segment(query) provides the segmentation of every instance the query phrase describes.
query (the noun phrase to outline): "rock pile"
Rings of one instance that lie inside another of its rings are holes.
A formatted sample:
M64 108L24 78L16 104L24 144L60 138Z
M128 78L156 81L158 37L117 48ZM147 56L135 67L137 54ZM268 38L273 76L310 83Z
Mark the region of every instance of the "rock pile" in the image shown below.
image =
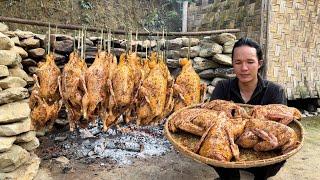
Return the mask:
M24 49L17 46L15 46L15 38L11 38L4 34L5 32L0 32L0 179L33 179L37 173L40 164L40 160L32 151L39 146L39 141L36 137L36 133L32 129L31 120L29 117L30 111L27 98L29 97L28 89L25 88L29 82L31 85L33 81L22 68L21 60L23 55Z

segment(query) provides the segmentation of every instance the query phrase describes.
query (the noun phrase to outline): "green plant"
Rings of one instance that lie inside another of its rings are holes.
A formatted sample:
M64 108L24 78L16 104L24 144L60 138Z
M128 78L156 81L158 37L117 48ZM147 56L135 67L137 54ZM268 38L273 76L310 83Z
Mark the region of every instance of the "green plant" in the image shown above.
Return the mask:
M152 12L149 12L145 19L141 20L141 24L146 28L152 31L160 31L164 28L170 31L180 31L181 29L182 19L182 13L183 9L182 8L183 0L163 0L159 2L158 1L158 6L149 10ZM188 0L188 2L193 2L196 0Z
M85 9L90 10L94 8L94 7L93 3L86 0L80 0L79 3L80 7L83 9Z

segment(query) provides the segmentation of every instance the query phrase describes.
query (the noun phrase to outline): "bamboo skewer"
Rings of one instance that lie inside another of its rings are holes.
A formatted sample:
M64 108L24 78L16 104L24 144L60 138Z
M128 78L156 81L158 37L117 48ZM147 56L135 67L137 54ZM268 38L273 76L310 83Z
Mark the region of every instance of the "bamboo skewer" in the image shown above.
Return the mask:
M132 33L130 30L129 35L129 51L132 52Z
M108 40L107 38L108 44L108 48L107 46L108 50L108 53L111 53L111 36L112 38L111 29L108 33Z
M188 48L187 59L190 60L190 47L191 45L190 40L190 36L188 39Z
M76 40L76 29L73 34L73 40L74 38L73 43L73 51L76 51L76 42L75 44Z
M83 30L84 32L83 28L81 31L81 44L80 42L81 46L81 55L80 53L81 59L85 59L83 58L84 54L83 49L84 51L83 44L83 34L84 36L83 32L84 34Z
M48 35L48 42L47 46L48 50L47 48L47 54L49 54L50 50L50 43L51 39L50 41L51 27L49 22Z
M135 46L135 53L137 53L138 43L137 45L138 39L138 30L136 30L136 36L135 41L136 39Z
M81 38L80 39L81 34L81 30L78 30L78 35L77 40L78 38L77 46L77 50L81 49L80 48Z
M104 45L103 47L104 41L104 33L102 28L101 30L101 34L100 47L99 46L100 51L105 50Z

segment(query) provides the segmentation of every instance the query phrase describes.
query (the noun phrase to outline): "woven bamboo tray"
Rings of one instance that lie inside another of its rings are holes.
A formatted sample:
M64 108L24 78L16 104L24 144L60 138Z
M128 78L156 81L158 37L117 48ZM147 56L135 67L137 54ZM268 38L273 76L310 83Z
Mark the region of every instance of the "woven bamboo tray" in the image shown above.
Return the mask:
M218 167L231 168L242 168L259 167L274 164L282 161L287 159L298 152L302 148L304 140L304 130L300 122L296 120L292 121L289 126L294 129L298 136L298 140L302 143L295 149L285 154L281 154L280 151L275 150L266 152L257 152L252 149L246 149L239 147L240 151L240 160L238 161L225 162L212 159L202 156L193 152L192 150L200 139L200 137L187 133L180 131L176 133L170 132L168 126L169 121L180 111L187 109L199 107L201 104L197 105L189 106L175 112L169 116L165 124L165 129L164 127L165 134L167 138L171 143L174 147L177 150L184 155L196 161L210 165ZM240 105L248 111L253 107L248 105Z

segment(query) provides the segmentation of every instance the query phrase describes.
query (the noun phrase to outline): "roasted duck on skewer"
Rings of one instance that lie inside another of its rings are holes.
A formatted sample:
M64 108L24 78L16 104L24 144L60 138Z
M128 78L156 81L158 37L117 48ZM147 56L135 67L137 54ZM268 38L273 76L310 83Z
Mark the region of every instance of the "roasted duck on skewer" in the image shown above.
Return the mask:
M182 59L181 59L179 63L182 67L181 73L177 76L174 86L174 96L175 102L174 111L178 111L177 110L190 105L197 104L201 102L203 102L206 90L206 85L200 83L200 78L198 74L195 71L192 66L192 61L191 61L186 58Z
M36 83L33 88L29 101L29 105L31 110L31 117L32 123L36 129L42 129L47 126L51 128L54 122L57 117L62 104L60 95L59 90L59 77L62 75L54 60L54 56L51 54L47 54L45 63L39 63L39 67L34 77Z
M119 62L112 76L108 81L108 85L111 93L109 100L108 108L109 112L105 120L104 121L104 130L107 130L120 116L120 115L124 114L128 115L129 110L131 104L133 104L134 98L133 99L134 95L137 91L133 91L135 90L135 79L136 77L134 72L132 68L128 63L127 58L127 56L124 52L120 57Z
M148 63L150 70L148 76L145 78L139 91L137 105L137 124L140 125L156 124L157 123L171 112L173 108L173 102L172 97L173 93L172 84L172 78L168 70L161 57L157 57L156 53L152 53L150 59Z
M87 70L85 73L84 80L85 93L82 99L83 113L84 118L87 122L82 123L83 127L86 127L86 123L96 120L99 116L103 119L106 115L106 107L105 107L107 95L107 84L109 68L109 59L113 59L112 55L103 51L97 53L96 57L93 63Z
M81 122L79 121L82 116L82 110L83 112L82 103L82 99L84 95L85 91L84 82L84 73L86 72L87 68L86 62L82 59L80 57L77 51L71 53L69 57L70 57L68 62L64 67L61 80L61 89L60 93L64 103L66 107L66 111L67 111L70 128L71 132L75 129L76 125L77 124L81 125Z

